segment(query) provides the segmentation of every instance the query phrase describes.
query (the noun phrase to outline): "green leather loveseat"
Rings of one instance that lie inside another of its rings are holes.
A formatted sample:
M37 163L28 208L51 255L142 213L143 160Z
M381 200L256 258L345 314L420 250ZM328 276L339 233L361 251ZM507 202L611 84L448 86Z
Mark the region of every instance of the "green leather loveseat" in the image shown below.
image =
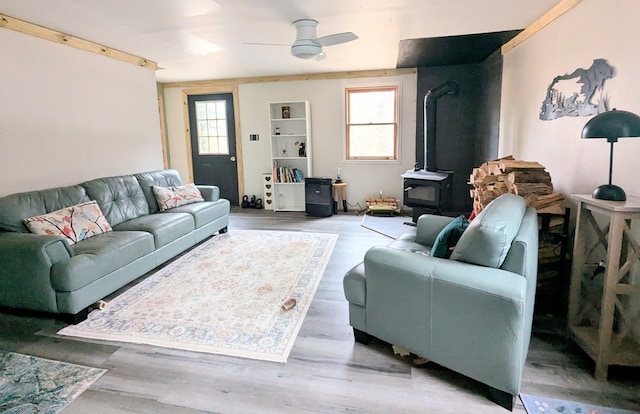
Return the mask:
M538 221L535 209L526 206L523 197L506 194L491 202L464 230L449 259L431 255L434 244L444 228L455 219L448 217L423 214L418 220L415 232L405 234L388 246L370 248L363 261L346 273L343 282L345 295L349 303L350 322L357 341L365 343L373 336L490 386L490 397L510 410L519 391L531 334L538 261Z
M70 315L75 320L85 317L89 306L213 234L226 232L230 207L229 200L219 198L219 188L215 186L196 186L204 201L193 202L160 211L154 189L172 189L184 187L177 170L160 170L130 175L99 178L75 185L10 195L0 198L0 306ZM25 224L25 219L64 210L70 207L87 204L92 205L91 200L96 200L109 230L75 242L59 235L33 234Z

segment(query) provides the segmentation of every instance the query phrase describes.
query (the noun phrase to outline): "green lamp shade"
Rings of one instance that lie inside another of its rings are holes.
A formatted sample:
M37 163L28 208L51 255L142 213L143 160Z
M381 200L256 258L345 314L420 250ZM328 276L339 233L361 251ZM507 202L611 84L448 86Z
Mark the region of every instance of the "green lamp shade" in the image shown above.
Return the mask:
M625 201L627 196L621 187L612 184L613 158L613 145L619 138L636 137L640 137L640 116L627 111L620 111L615 109L597 115L587 122L583 128L582 133L582 137L587 139L594 138L606 139L610 144L609 182L598 187L593 192L592 197L598 199L616 201Z
M602 113L594 117L585 124L582 131L582 138L605 138L609 142L617 142L618 138L635 137L640 137L640 116L630 112L621 110L614 110Z

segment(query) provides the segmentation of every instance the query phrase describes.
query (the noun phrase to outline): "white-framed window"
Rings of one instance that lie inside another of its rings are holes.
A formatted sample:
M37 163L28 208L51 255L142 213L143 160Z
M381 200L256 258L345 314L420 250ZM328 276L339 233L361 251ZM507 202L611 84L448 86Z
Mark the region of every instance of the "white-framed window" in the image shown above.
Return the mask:
M399 85L385 86L349 87L345 88L345 112L346 160L399 160Z

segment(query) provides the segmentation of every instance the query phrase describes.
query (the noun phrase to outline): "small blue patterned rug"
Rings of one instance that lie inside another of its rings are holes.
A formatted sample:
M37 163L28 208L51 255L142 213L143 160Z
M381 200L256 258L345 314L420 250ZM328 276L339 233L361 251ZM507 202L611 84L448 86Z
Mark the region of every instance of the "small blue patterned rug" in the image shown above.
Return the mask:
M9 352L0 351L0 413L9 414L54 414L59 412L102 376L107 370L72 364Z
M640 413L640 411L631 411L627 410L603 407L569 401L529 395L520 393L520 398L524 405L527 414L550 413L575 414L635 414Z

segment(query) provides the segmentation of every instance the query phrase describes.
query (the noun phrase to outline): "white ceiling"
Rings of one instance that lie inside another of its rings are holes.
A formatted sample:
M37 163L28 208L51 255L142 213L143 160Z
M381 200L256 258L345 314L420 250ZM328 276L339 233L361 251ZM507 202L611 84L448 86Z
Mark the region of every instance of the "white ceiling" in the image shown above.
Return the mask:
M523 29L557 4L560 0L215 0L0 0L0 13L82 38L155 61L163 69L157 70L157 81L164 82L216 79L396 68L399 40ZM328 58L320 61L299 59L290 55L289 47L248 45L244 42L258 42L290 44L295 40L295 29L291 22L301 18L312 18L319 21L317 36L349 31L358 35L359 39L349 43L323 48Z

